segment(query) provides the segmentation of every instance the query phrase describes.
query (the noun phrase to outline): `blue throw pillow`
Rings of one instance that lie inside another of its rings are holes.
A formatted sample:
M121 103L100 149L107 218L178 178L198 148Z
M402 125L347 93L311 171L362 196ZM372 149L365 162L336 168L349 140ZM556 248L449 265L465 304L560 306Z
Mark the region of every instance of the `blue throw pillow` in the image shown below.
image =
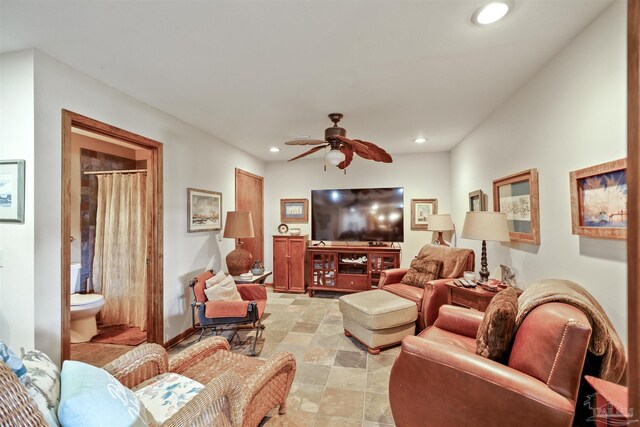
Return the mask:
M81 427L104 426L122 427L147 426L146 410L140 403L136 396L105 370L78 361L64 361L61 376L61 397L58 412L59 422L66 427L83 426Z
M24 382L26 373L26 368L20 358L16 356L13 352L4 342L0 341L0 359L11 368L21 382Z

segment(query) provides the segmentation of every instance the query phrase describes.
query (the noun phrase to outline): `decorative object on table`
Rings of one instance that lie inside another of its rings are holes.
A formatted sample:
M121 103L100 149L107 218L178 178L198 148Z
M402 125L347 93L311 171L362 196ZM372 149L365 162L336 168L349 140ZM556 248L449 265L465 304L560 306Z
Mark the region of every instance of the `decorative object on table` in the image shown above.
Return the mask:
M299 236L301 233L301 229L299 228L291 228L289 231L290 235L293 236Z
M501 279L502 283L503 283L510 286L516 286L516 282L515 278L516 274L513 268L501 264L500 266L501 270Z
M253 257L251 253L240 246L244 243L240 239L254 237L254 232L251 213L244 211L229 211L226 218L224 232L224 237L238 239L236 248L227 255L226 262L228 270L231 275L237 276L248 271L253 263Z
M411 199L411 230L428 230L429 221L429 217L437 213L437 199Z
M600 238L619 239L626 239L628 222L627 197L627 181L626 177L627 159L621 159L570 172L571 213L572 217L572 234Z
M477 190L469 193L469 211L475 212L480 211L487 211L486 202L486 196L482 190Z
M218 192L197 189L191 188L187 188L188 194L188 223L187 232L214 231L221 229L221 219L222 193Z
M0 222L15 223L24 223L25 183L25 160L0 160Z
M507 214L500 212L467 212L461 237L466 239L481 240L482 244L480 278L479 283L486 283L490 274L487 266L486 241L500 241L505 242L509 241L509 231L507 221Z
M463 274L463 278L468 281L474 281L476 280L476 276L474 272L472 271L465 271Z
M437 245L450 246L450 244L445 241L443 237L443 231L449 231L454 230L454 225L450 214L431 214L428 219L428 230L431 231L438 232L437 239L433 243Z
M287 145L317 145L317 146L289 160L292 161L314 153L324 148L331 148L325 155L325 161L330 164L336 166L340 169L346 169L352 161L354 153L365 159L379 162L392 163L392 157L384 150L371 142L355 139L353 140L346 138L346 131L343 127L338 127L337 123L343 118L343 114L339 113L332 113L327 115L334 124L333 127L325 128L325 140L302 139L284 142Z
M278 232L281 234L285 234L289 231L289 227L285 224L283 223L278 226Z
M280 211L281 222L296 223L308 223L308 199L281 199L280 201L281 213Z
M263 274L265 270L264 266L261 261L262 260L255 260L255 261L251 269L252 276L253 275L259 275Z
M510 240L540 245L539 198L538 174L536 169L530 169L525 171L502 178L493 181L493 195L494 211L506 213L508 222Z

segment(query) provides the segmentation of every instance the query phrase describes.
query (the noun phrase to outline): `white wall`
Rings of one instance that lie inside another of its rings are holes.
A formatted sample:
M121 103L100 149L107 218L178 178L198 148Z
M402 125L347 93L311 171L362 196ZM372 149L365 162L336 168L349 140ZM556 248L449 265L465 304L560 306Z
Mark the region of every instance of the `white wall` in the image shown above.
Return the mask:
M130 97L36 50L35 57L35 230L35 276L42 279L35 281L35 346L49 353L55 361L60 361L61 287L60 283L61 243L61 110L66 109L164 143L164 339L168 340L191 326L189 303L191 299L187 282L208 265L220 269L222 256L233 249L233 240L218 241L218 233L186 233L186 204L187 186L223 192L223 211L232 210L234 206L234 168L238 167L259 175L264 175L264 162L209 135L171 116ZM20 300L33 299L33 295L23 295Z
M394 155L392 164L379 163L355 157L346 174L334 167L327 166L327 172L323 171L324 159L316 158L291 162L271 162L266 165L265 188L265 266L272 270L273 260L273 235L278 234L277 227L280 223L280 198L308 198L310 204L311 190L321 189L350 188L405 187L404 197L405 211L404 226L405 240L402 244L402 266L407 266L423 245L432 241L432 231L411 231L410 211L411 199L424 198L436 198L438 202L438 213L450 213L450 188L449 153L437 153ZM287 224L291 227L298 227L311 238L311 222L307 224Z
M539 173L540 197L541 245L487 243L490 270L501 263L516 267L518 283L523 287L540 278L566 278L581 284L600 301L625 343L627 334L626 297L626 241L587 238L572 235L569 187L569 171L626 157L626 1L617 1L572 41L524 86L465 139L451 152L452 172L452 204L455 223L462 224L467 206L467 193L479 188L491 194L492 180L530 168L537 168ZM461 244L481 251L479 242L461 240Z
M0 249L3 253L4 266L0 268L0 340L7 342L16 350L23 346L27 348L33 348L34 342L34 172L34 90L33 77L34 57L32 50L0 55L0 160L25 160L25 224L11 223L0 223Z

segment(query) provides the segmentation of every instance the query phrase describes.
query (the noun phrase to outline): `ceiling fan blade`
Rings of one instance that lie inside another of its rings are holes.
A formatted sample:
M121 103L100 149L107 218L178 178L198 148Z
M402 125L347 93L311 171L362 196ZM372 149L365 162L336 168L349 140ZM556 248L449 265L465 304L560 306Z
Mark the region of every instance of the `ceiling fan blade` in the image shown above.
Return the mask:
M323 146L318 146L311 149L293 158L288 160L289 162L306 156L314 153L328 146L328 144Z
M353 159L353 149L348 145L342 145L339 150L345 155L345 159L336 166L340 169L346 169L352 161Z
M322 140L302 139L298 139L300 140L293 140L285 142L285 145L311 145L326 144L326 141Z
M353 140L367 146L369 155L370 155L372 160L385 163L392 163L393 161L391 156L383 149L375 144L367 141L359 140Z
M336 138L341 141L345 145L351 147L354 153L365 159L369 160L373 160L371 157L367 146L356 141L348 139L348 138L337 135L336 134Z

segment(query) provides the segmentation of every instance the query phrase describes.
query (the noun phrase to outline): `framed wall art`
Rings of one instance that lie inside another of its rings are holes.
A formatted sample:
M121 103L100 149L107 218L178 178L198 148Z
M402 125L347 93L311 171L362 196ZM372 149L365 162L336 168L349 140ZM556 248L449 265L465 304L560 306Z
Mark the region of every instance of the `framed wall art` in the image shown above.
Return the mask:
M411 230L428 230L428 219L430 215L437 214L437 199L411 199Z
M25 160L0 160L0 222L13 223L24 223L25 187Z
M622 159L570 172L571 215L572 219L572 234L599 238L618 239L627 239L628 216L627 201L627 159Z
M498 179L493 181L493 205L495 212L503 212L507 214L510 240L539 245L540 239L539 198L538 174L536 169L530 169L522 172Z
M221 229L222 193L218 192L196 189L192 188L188 188L188 225L187 232L215 231Z
M487 211L486 202L486 196L481 190L477 190L469 193L469 211L473 212L482 211Z
M281 223L308 223L308 199L281 199L280 204Z

